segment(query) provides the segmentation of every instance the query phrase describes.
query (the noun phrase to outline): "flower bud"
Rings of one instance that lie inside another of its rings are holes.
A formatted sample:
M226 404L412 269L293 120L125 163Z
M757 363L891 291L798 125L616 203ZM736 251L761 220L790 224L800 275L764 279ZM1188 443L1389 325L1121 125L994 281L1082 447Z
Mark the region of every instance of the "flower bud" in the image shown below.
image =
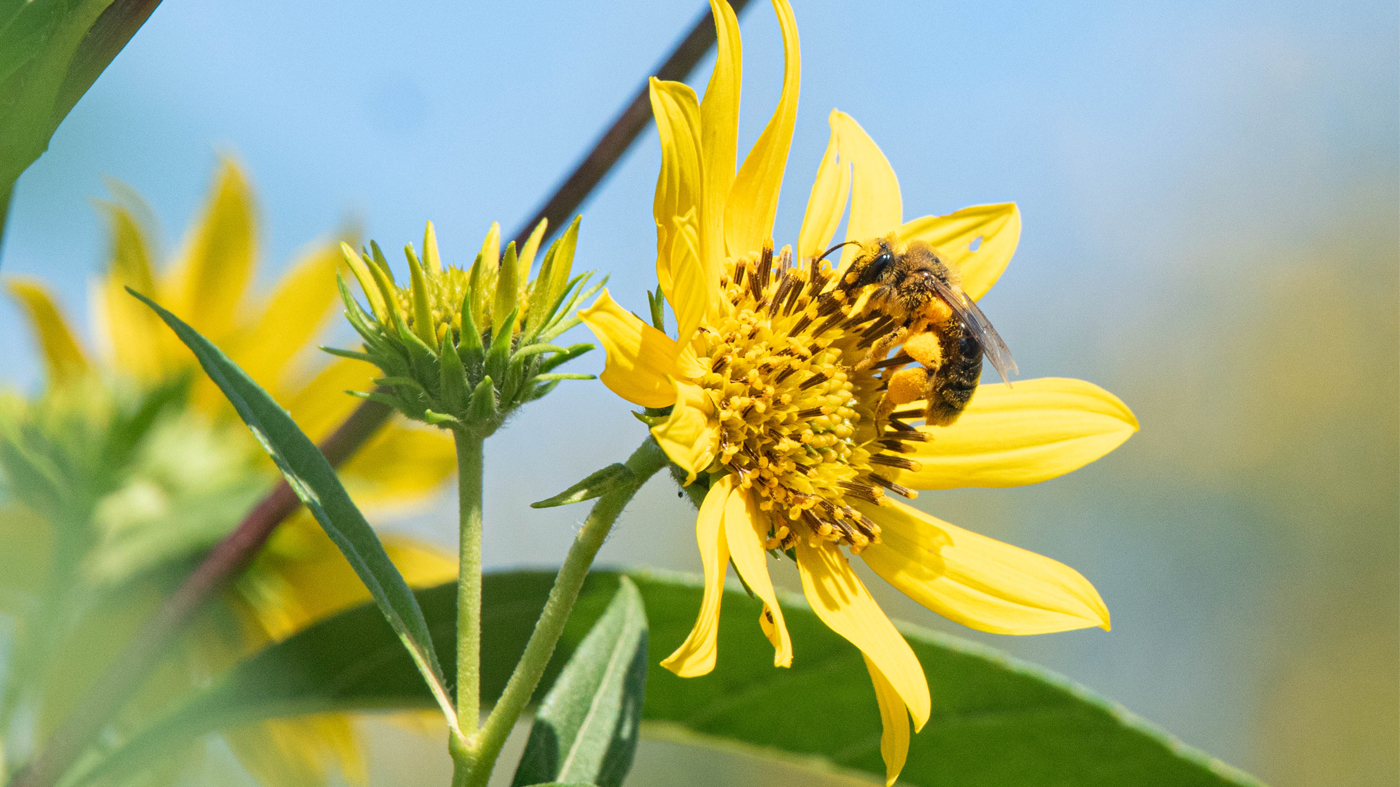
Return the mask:
M427 223L421 259L410 243L404 248L410 273L407 287L397 283L379 246L371 241L370 250L358 253L342 244L348 267L359 284L368 306L361 306L342 277L339 282L347 318L363 340L363 352L327 349L334 354L369 361L383 370L376 392L355 394L385 402L411 418L448 428L492 434L517 407L544 396L562 379L592 379L592 375L556 373L553 369L593 348L587 343L562 348L550 342L580 322L574 307L599 289L601 282L585 289L593 272L570 277L579 223L577 217L563 235L550 246L533 280L529 275L547 224L542 220L518 253L513 241L501 253L499 224L493 224L472 266L467 270L442 263L433 226Z

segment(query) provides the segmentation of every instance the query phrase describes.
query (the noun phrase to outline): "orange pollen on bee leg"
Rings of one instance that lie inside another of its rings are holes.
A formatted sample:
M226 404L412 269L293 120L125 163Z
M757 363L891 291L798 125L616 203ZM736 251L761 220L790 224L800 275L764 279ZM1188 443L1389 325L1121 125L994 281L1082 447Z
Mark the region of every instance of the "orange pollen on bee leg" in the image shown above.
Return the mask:
M888 389L886 395L888 401L894 405L903 405L922 399L928 378L928 371L923 366L914 366L897 371L890 377Z
M907 338L903 346L903 351L919 363L925 366L935 368L941 365L942 357L941 345L937 336L931 332L923 332Z

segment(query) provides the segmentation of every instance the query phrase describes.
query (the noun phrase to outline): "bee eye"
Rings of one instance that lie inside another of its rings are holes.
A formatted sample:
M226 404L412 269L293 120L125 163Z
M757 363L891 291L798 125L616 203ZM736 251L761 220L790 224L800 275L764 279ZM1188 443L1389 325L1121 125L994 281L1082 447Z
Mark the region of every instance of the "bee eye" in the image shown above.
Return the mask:
M879 277L883 272L893 261L893 257L891 253L887 252L883 252L873 259L870 265L870 275L873 277Z

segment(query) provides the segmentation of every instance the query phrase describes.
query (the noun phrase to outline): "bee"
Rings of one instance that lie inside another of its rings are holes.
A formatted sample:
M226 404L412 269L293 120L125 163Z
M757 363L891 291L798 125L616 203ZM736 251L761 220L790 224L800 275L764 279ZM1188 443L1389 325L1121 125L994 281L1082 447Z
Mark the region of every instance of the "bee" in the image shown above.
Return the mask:
M855 310L882 316L873 325L880 334L864 358L857 362L856 370L915 361L922 365L922 397L925 402L925 422L930 425L950 425L962 414L979 383L984 355L1005 383L1017 367L1006 345L973 299L962 290L958 273L926 243L916 240L902 247L893 235L864 243L836 286ZM915 400L914 396L898 393L892 388L882 409L887 413L896 406ZM902 344L902 354L882 364L888 351Z

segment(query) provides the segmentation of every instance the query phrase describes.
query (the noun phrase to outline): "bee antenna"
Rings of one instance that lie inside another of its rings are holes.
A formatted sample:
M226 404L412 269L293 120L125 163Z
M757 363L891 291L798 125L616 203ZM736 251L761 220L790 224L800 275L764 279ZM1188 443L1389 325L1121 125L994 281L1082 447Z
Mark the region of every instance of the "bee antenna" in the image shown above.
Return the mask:
M850 245L858 245L859 241L847 241L842 243L834 245L828 249L817 258L818 261L826 259L831 254L842 247Z

